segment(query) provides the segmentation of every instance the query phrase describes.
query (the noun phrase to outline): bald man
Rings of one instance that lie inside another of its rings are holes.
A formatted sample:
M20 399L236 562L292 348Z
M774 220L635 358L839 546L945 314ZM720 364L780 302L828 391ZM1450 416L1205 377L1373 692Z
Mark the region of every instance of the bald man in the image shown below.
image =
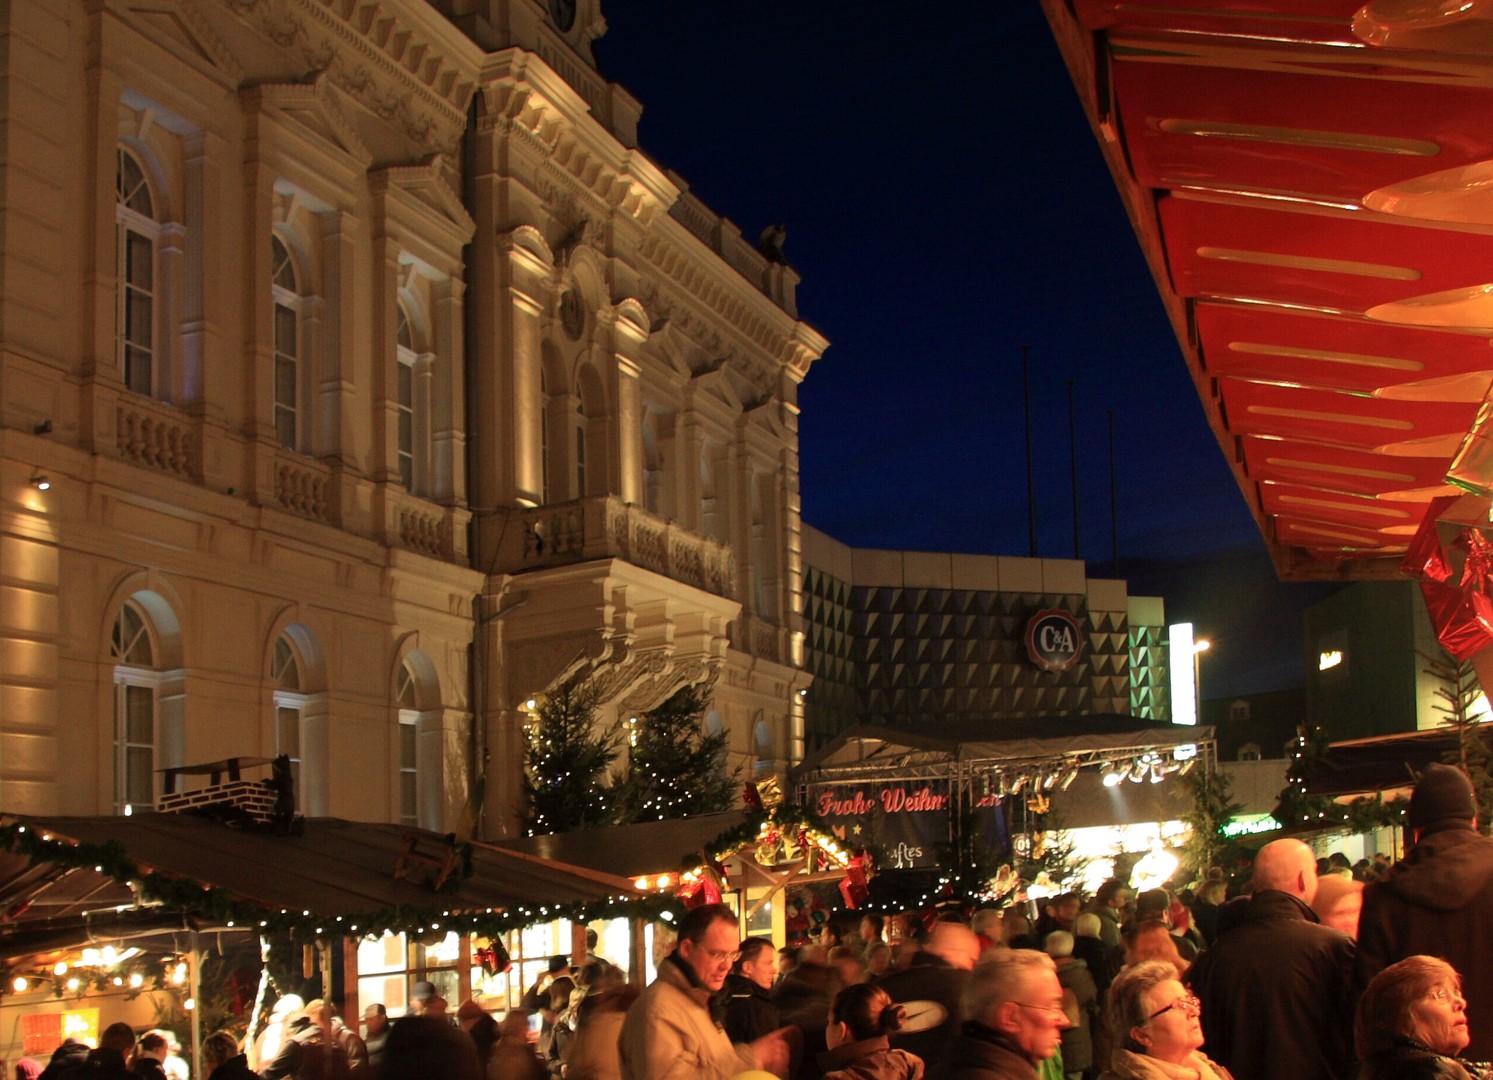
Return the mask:
M1197 959L1185 977L1201 1002L1206 1054L1227 1067L1237 1080L1350 1080L1355 1074L1352 1049L1355 945L1346 934L1320 925L1309 904L1317 892L1316 860L1310 848L1296 839L1281 839L1264 846L1255 858L1253 895L1221 908L1219 939Z

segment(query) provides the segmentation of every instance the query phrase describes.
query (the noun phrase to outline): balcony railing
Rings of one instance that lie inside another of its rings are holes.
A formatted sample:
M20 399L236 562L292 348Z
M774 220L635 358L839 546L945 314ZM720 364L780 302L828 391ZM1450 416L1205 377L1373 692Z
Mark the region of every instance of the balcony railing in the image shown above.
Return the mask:
M116 449L126 461L175 474L189 480L201 477L201 455L191 419L172 407L135 395L122 396L116 407Z
M612 496L598 496L560 504L508 510L498 554L497 569L510 574L607 558L619 558L707 592L730 599L735 599L735 565L730 547L704 537Z

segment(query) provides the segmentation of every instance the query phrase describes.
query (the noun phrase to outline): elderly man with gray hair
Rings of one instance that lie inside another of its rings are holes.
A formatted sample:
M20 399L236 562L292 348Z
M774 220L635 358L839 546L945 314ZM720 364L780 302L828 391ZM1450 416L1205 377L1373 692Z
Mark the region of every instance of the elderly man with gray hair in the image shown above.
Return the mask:
M996 950L988 954L971 972L963 997L964 1028L951 1046L943 1070L930 1073L931 1080L1035 1080L1038 1065L1058 1051L1062 1032L1070 1025L1053 959L1034 950Z

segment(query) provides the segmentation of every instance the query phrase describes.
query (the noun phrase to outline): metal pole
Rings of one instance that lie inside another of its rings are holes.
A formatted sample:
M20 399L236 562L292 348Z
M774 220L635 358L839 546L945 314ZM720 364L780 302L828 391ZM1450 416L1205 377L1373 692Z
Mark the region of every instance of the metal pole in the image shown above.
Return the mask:
M201 1033L200 969L203 958L198 933L194 928L190 934L191 961L189 990L193 1003L191 1014L191 1065L193 1078L203 1076L202 1068L201 1049L202 1038Z
M1038 556L1035 507L1033 463L1033 441L1030 378L1029 345L1024 344L1020 346L1022 352L1025 425L1026 472L1029 538L1029 555L1034 558Z
M1111 535L1111 575L1119 578L1118 547L1117 484L1114 438L1114 429L1115 411L1111 409L1107 411L1108 427Z
M1068 398L1068 415L1070 431L1070 475L1073 527L1074 560L1081 559L1079 496L1079 475L1077 455L1074 382L1071 378L1066 382Z

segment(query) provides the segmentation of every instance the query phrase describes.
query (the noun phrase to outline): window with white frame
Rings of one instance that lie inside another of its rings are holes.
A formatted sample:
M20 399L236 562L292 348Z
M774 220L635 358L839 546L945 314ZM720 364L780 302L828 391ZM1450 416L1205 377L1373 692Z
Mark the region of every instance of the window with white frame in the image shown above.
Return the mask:
M286 449L299 450L302 442L300 396L301 366L299 331L301 295L296 266L289 250L278 236L272 236L272 278L274 369L274 422L278 442Z
M117 360L124 385L132 392L148 396L156 390L156 248L160 230L156 218L156 202L145 170L136 155L121 146L116 153L116 254L119 285L116 303L116 338Z
M578 401L575 419L574 457L575 465L575 492L577 498L583 498L587 493L587 464L586 460L587 448L586 438L587 420L583 404Z
M121 608L111 632L110 653L114 663L115 715L114 807L116 813L129 813L136 809L151 809L159 794L155 772L157 717L157 692L163 677L155 670L156 650L145 614L132 602L126 602Z
M419 717L414 676L407 663L400 666L396 691L396 701L399 709L398 722L398 770L399 821L401 825L415 826L419 825L418 744L418 729Z
M275 688L273 694L275 721L275 754L289 757L297 795L299 802L301 773L301 729L307 701L302 682L301 664L289 636L282 634L277 640L272 658L270 676Z
M398 307L396 383L397 437L397 455L402 484L407 491L414 492L416 484L415 395L415 372L416 356L410 319L403 304Z

